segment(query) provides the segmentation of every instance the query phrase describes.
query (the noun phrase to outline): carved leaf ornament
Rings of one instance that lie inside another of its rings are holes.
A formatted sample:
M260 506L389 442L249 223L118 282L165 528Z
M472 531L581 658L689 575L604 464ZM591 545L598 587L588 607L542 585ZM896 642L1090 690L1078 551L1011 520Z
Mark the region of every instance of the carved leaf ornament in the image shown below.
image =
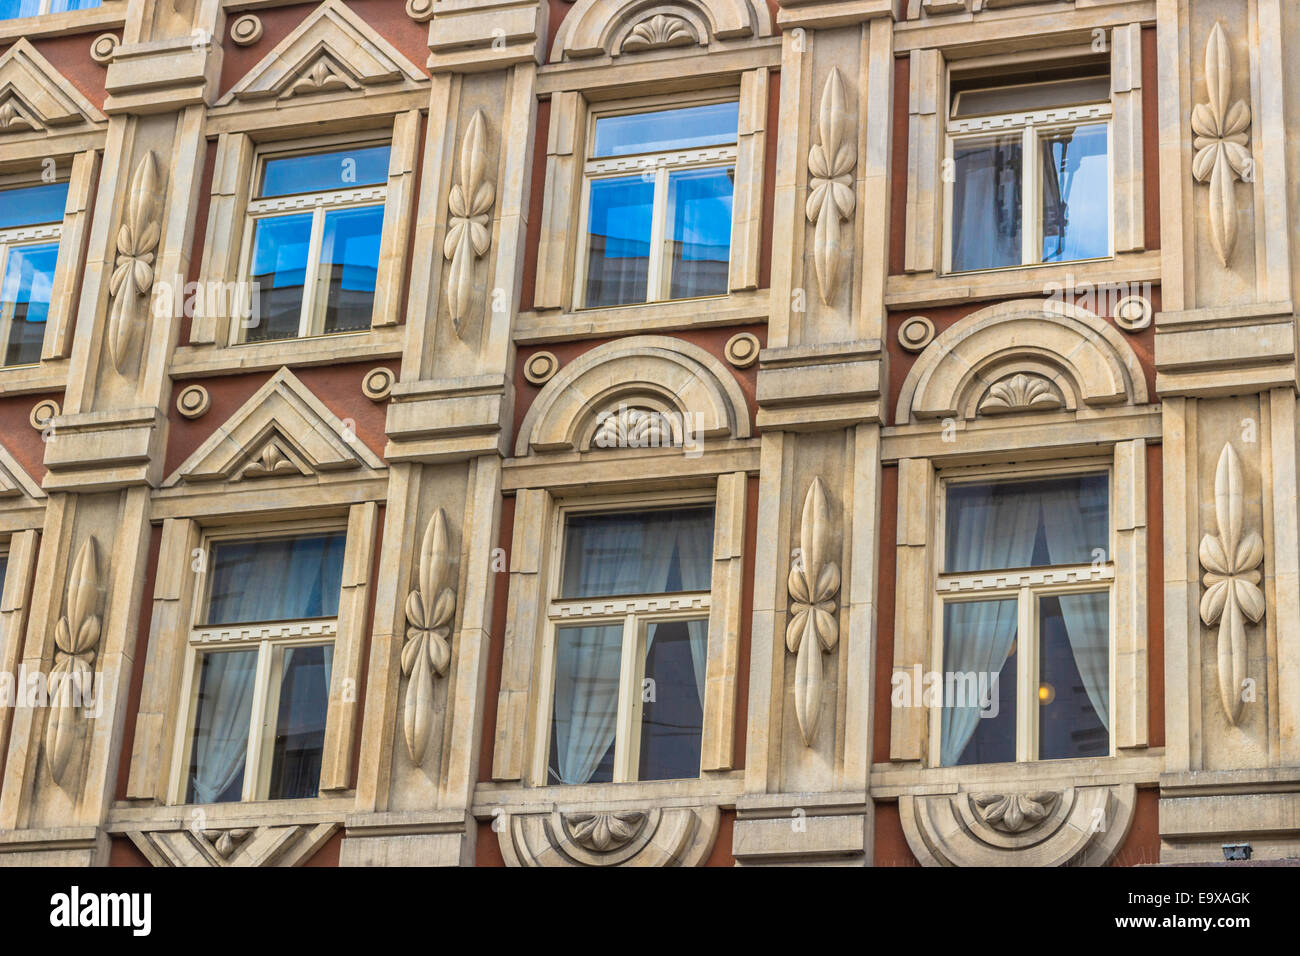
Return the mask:
M813 480L805 498L800 529L800 559L792 563L788 581L791 604L786 636L787 649L796 655L794 690L796 716L804 744L810 746L815 737L820 715L824 681L821 654L835 650L839 635L835 599L841 584L840 569L830 558L830 520L828 502L820 477Z
M417 587L409 593L405 607L407 631L401 657L402 674L409 679L403 715L404 736L411 759L418 765L424 757L433 721L434 692L433 675L445 676L450 660L450 628L456 605L455 593L450 586L452 558L444 512L438 507L427 526L420 546Z
M1247 180L1251 166L1250 154L1246 147L1251 117L1250 107L1241 99L1228 103L1231 84L1231 54L1225 35L1217 21L1207 40L1205 55L1205 71L1208 102L1195 105L1191 118L1196 152L1191 170L1197 181L1210 184L1209 211L1212 242L1222 264L1227 267L1234 249L1237 233L1237 216L1234 198L1234 184L1237 179Z
M148 315L147 298L154 282L155 250L161 234L160 191L153 150L145 153L132 175L122 222L118 230L115 267L110 280L111 305L108 320L107 337L113 365L119 374L124 374L133 355Z
M971 799L982 819L993 828L1008 833L1019 833L1031 829L1050 815L1060 798L1060 793L1055 791L1040 791L1027 794L1023 793L1015 794L988 793L974 794Z
M101 620L94 612L98 597L99 579L95 538L86 538L77 554L68 577L65 612L59 619L55 628L53 663L49 678L51 708L45 732L45 751L51 775L56 784L64 786L70 766L78 729L86 703L86 697L92 690L94 657L101 632Z
M823 89L818 118L820 143L812 147L809 154L809 191L806 207L807 218L814 226L814 262L822 303L829 304L837 293L845 268L845 255L841 244L842 222L849 220L855 209L856 200L852 185L852 173L856 163L856 150L851 133L842 80L838 68L833 67Z
M603 811L574 813L565 816L564 820L575 843L591 851L603 853L619 849L636 837L646 822L646 814L642 811Z
M459 332L471 300L473 268L479 257L485 254L490 244L489 217L495 198L495 185L487 178L486 123L482 110L476 110L468 125L461 146L459 168L460 182L452 186L449 198L449 224L444 243L444 255L451 263L447 279L447 299L454 327Z
M1218 623L1217 658L1221 699L1230 724L1237 725L1243 703L1242 688L1246 675L1246 645L1245 622L1259 623L1265 613L1266 601L1259 586L1264 546L1258 531L1242 535L1244 490L1239 460L1231 445L1226 444L1220 456L1215 477L1215 511L1219 534L1203 536L1199 550L1200 563L1206 570L1203 580L1206 590L1200 603L1200 615L1207 627Z

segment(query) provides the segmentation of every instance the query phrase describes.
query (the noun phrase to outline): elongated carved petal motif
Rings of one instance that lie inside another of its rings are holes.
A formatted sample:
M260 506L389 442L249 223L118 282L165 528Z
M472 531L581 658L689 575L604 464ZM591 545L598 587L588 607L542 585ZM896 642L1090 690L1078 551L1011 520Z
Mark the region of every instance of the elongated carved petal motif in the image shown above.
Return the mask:
M1192 115L1195 154L1192 167L1194 179L1210 186L1209 211L1212 243L1222 264L1227 267L1235 247L1238 225L1234 197L1234 184L1236 180L1250 181L1251 158L1247 146L1251 115L1249 106L1241 99L1228 104L1231 82L1231 54L1224 32L1216 21L1207 41L1205 55L1207 102L1195 106Z
M122 222L118 230L115 267L110 280L111 305L108 318L107 339L113 364L118 373L125 375L149 313L147 301L154 279L154 254L161 231L160 188L153 151L146 151L132 176Z
M810 486L804 502L800 530L800 551L790 570L788 588L791 599L790 616L786 634L787 649L796 655L794 691L796 716L805 745L811 746L818 726L823 688L822 654L833 651L838 642L839 634L835 598L839 591L841 582L839 567L830 557L830 521L828 501L821 479L817 476Z
M486 123L482 110L476 110L467 127L461 147L459 168L460 182L451 188L449 199L449 223L444 245L444 255L451 263L447 277L447 299L453 324L458 334L470 304L474 264L486 253L490 243L489 216L495 197L495 185L487 178Z
M1265 598L1259 586L1264 546L1258 531L1242 535L1244 516L1244 492L1239 459L1231 445L1226 444L1220 456L1215 478L1215 511L1219 534L1203 536L1199 550L1200 562L1206 570L1203 580L1206 589L1200 604L1200 615L1207 627L1218 623L1217 656L1220 695L1229 723L1237 725L1242 707L1242 689L1246 676L1246 622L1259 623L1266 610Z
M854 212L856 201L852 183L852 173L856 164L856 151L851 133L842 80L838 68L833 67L823 89L818 119L820 143L811 148L809 156L809 191L806 206L807 219L814 224L814 263L822 302L829 305L837 293L845 268L846 253L841 244L842 222L849 220Z
M83 543L69 571L64 615L58 620L55 631L55 647L49 681L51 707L45 731L46 756L52 779L61 787L66 786L85 704L93 688L93 664L101 631L100 618L94 611L98 598L99 581L96 543L93 535Z
M423 759L433 722L434 691L433 675L445 676L450 660L450 630L456 604L455 591L449 586L453 560L443 509L437 508L427 525L420 548L416 587L409 593L405 607L407 633L401 656L402 673L409 679L403 714L403 729L408 751L413 762L418 765Z

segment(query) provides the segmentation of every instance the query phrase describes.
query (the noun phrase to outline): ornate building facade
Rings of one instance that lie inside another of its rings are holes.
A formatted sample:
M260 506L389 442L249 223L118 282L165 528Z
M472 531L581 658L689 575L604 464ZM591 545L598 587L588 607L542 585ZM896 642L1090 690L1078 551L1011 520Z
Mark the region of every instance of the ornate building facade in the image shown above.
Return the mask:
M1300 10L1278 0L0 0L0 862L9 865L1124 865L1221 860L1229 843L1262 860L1300 857L1300 540L1294 287L1300 260L1289 230L1300 160L1300 75L1286 71Z

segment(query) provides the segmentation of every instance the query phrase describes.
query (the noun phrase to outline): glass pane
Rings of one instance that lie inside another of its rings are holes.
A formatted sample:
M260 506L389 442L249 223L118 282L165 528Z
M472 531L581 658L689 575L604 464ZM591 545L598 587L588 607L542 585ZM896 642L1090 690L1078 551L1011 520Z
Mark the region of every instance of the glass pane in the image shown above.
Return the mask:
M52 0L51 8L51 12L61 12L81 10L100 7L101 0Z
M667 297L672 299L723 294L727 291L734 177L733 168L690 170L670 173L668 184L666 242Z
M669 110L601 117L596 120L594 157L601 157L665 151L735 143L737 139L738 101Z
M639 780L695 778L699 776L707 642L707 620L658 622L650 624L647 631L643 682L640 689L642 702L640 744Z
M988 601L952 602L943 605L944 646L943 705L941 724L941 766L971 764L1009 762L1016 760L1016 670L1017 602L1014 598Z
M648 269L654 194L654 176L649 175L591 181L588 214L589 237L585 305L595 307L645 302L647 297Z
M258 651L250 649L207 653L201 656L199 687L186 797L187 803L210 803L240 801L242 792Z
M303 290L309 253L313 214L307 213L259 219L256 223L252 257L251 278L254 285L253 298L254 312L245 331L245 340L250 342L297 337L300 326Z
M1109 168L1106 124L1095 124L1043 134L1039 140L1042 169L1041 190L1042 262L1055 262L1104 257L1110 254L1109 229Z
M20 17L33 16L40 13L40 0L0 0L0 19L8 19Z
M961 91L954 97L953 116L960 117L964 116L1022 112L1108 101L1110 94L1110 80L1108 76L1094 76L1038 83L1008 85L1000 87Z
M379 255L379 247L384 211L383 205L332 210L325 214L324 228L318 284L314 307L324 312L321 321L313 323L313 327L325 333L359 330L370 327Z
M1109 729L1109 592L1094 592L1042 598L1039 603L1040 625L1039 759L1107 756L1110 752Z
M656 594L683 591L704 591L710 587L714 514L712 505L698 508L571 516L567 521L562 592L564 598L637 594Z
M383 184L387 181L390 149L387 144L266 160L260 196L265 197L343 189Z
M618 706L622 637L622 623L600 626L558 628L556 634L556 661L554 701L548 783L575 784L612 781Z
M64 216L68 186L66 182L26 187L0 191L0 229L62 222Z
M292 537L216 542L211 551L211 586L207 621L212 625L331 617L337 615L346 532L341 531Z
M333 645L282 647L281 680L270 776L269 799L313 797L318 794L332 662Z
M1097 560L1109 561L1108 475L1095 474L1026 481L950 484L947 489L945 573L1092 563Z
M48 313L58 249L58 242L36 245L10 247L0 290L0 329L7 325L9 330L4 347L3 364L8 367L39 362Z
M953 141L952 246L951 267L954 272L1018 265L1022 263L1022 139L1019 133Z

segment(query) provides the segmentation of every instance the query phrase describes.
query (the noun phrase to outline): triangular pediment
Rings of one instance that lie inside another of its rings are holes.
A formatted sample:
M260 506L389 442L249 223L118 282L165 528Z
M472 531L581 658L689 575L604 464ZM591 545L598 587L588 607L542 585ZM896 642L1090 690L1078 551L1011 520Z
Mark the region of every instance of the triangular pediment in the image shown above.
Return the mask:
M27 39L21 37L0 58L0 138L7 134L41 132L56 133L85 124L103 123L105 116L41 55Z
M14 499L28 499L35 501L45 499L46 495L39 485L6 449L0 444L0 501L8 502Z
M327 0L278 44L222 98L221 105L234 101L280 100L331 93L363 91L370 87L390 88L422 83L427 78L420 70L354 12L338 0Z
M164 487L193 483L266 481L271 479L312 477L336 472L381 471L385 464L287 368L282 368L237 410L166 480Z

